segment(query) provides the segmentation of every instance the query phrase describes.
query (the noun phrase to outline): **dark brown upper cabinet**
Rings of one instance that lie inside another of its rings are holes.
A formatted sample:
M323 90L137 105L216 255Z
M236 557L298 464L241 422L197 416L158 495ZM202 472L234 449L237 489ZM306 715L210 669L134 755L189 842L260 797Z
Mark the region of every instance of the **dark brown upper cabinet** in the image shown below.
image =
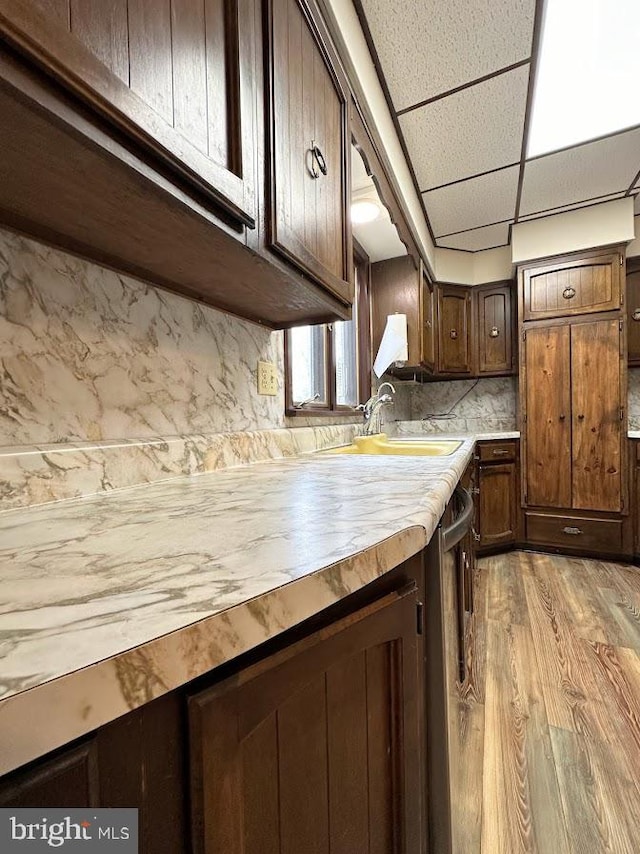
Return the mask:
M408 325L408 360L405 366L391 370L400 377L419 373L421 379L512 375L515 371L515 320L513 283L507 282L473 287L431 283L423 268L418 269L410 256L404 256L371 264L373 349L375 354L380 344L387 316L396 312L406 314Z
M371 268L372 338L373 358L377 355L388 316L397 313L406 314L408 330L408 365L412 367L422 366L425 362L422 312L423 308L422 293L423 282L426 278L411 256L408 255L373 263ZM432 330L434 304L431 296L431 302L427 301L424 305L431 313ZM430 345L433 365L433 338Z
M256 214L253 59L255 48L253 0L25 0L5 0L0 11L0 31L3 37L135 144L168 167L240 223L254 227Z
M352 249L349 211L350 183L350 137L348 125L348 85L341 73L315 7L302 0L266 0L268 67L267 89L268 185L268 246L348 306L353 300Z
M526 321L567 316L618 309L622 304L622 284L624 280L624 255L619 251L597 251L581 253L579 257L564 256L543 263L539 262L519 268L522 285L521 289L523 302L522 319Z
M472 327L473 323L471 287L439 285L437 290L438 372L444 374L471 375L473 367Z
M513 371L514 333L515 328L512 315L513 303L513 290L511 284L482 286L473 292L477 303L477 372L479 376L508 374Z
M640 258L627 259L626 286L626 293L628 341L628 362L630 366L640 366Z

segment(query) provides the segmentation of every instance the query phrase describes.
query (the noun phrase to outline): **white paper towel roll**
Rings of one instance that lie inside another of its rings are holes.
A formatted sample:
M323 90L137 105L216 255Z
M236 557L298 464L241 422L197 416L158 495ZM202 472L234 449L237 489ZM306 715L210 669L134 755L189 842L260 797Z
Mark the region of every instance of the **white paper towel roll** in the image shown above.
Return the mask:
M407 314L395 314L387 317L386 325L377 355L373 367L375 373L378 379L393 362L408 361Z

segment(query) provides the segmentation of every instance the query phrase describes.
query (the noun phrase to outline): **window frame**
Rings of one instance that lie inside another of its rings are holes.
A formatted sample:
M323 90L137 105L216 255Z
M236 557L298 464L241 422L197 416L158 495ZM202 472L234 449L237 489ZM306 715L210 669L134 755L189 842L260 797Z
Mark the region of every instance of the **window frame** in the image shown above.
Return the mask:
M356 317L356 368L358 392L358 404L363 404L371 395L371 306L370 302L371 266L369 257L363 248L353 239L353 261L355 270L356 298L354 305ZM293 405L292 392L290 331L286 329L284 337L285 382L285 413L287 417L311 416L329 417L359 415L360 411L355 406L339 405L336 401L336 366L333 323L321 324L325 329L325 380L328 399L326 403L307 404L302 407Z

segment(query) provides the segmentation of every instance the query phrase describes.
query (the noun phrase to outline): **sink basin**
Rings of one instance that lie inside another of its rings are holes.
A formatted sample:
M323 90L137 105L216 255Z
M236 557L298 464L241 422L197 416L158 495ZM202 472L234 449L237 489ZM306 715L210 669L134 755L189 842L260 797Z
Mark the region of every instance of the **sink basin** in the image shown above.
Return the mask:
M385 433L369 436L355 437L353 444L327 450L323 453L332 454L390 455L423 456L449 456L459 449L463 443L462 440L448 439L389 439Z

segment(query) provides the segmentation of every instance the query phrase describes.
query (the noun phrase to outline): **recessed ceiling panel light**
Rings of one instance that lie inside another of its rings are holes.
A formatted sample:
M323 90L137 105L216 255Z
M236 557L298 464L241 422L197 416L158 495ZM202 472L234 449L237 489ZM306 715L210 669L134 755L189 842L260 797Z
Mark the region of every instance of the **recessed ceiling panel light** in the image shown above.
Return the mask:
M638 91L640 76L640 0L546 0L526 156L533 157L613 133L640 124L640 99Z

